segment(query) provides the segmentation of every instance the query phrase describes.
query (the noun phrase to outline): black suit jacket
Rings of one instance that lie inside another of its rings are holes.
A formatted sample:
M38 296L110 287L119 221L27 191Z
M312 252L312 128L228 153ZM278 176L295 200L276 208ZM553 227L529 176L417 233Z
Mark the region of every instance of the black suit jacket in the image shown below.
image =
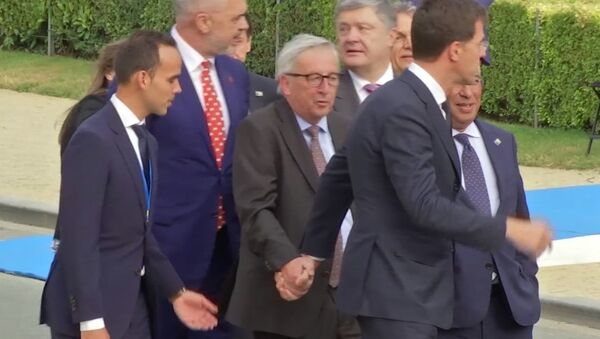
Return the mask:
M358 95L354 86L352 78L349 72L346 69L341 72L340 77L340 81L336 96L336 98L333 109L334 111L352 118L354 118L357 116L357 112L360 102Z
M123 336L129 325L143 280L153 286L165 297L175 294L183 285L167 258L161 253L146 221L146 202L140 166L125 129L113 105L109 103L80 126L73 136L62 158L61 186L58 224L61 230L61 244L56 254L42 295L41 322L62 333L78 336L80 322L102 317L111 338L119 338ZM157 148L156 140L150 136L150 159L154 176L151 190L154 199L157 177L155 157ZM141 278L140 271L145 266L145 275Z
M339 209L347 207L354 191L355 204L354 225L345 250L341 280L338 290L338 306L344 311L351 314L432 324L444 328L451 327L453 316L453 267L452 263L453 239L468 245L487 250L498 248L505 240L505 220L503 215L492 218L481 216L456 201L460 188L460 166L449 123L443 116L430 91L413 73L409 71L380 88L364 102L346 144L346 154L336 155L321 178L321 187L328 189L322 195L319 191L303 243L303 252L318 257L331 257L342 217ZM329 199L336 200L322 207L318 204ZM339 183L339 188L331 189Z
M281 97L277 92L277 82L273 79L251 72L248 72L249 76L249 110L252 112L264 107Z
M326 299L328 277L325 273L328 263L321 265L311 289L307 295L298 301L290 302L282 300L275 287L274 272L290 260L298 256L298 250L319 180L311 155L293 112L285 99L280 100L252 114L242 122L237 130L233 169L234 196L242 226L240 257L236 283L230 304L227 319L237 325L255 331L264 331L292 337L303 336L316 324L320 309ZM328 126L335 146L339 147L344 140L351 121L333 111L328 117Z
M453 327L471 327L482 321L486 315L489 306L491 289L490 278L494 264L508 301L509 309L514 320L522 326L533 326L540 318L540 304L538 292L538 282L535 276L537 272L537 263L526 256L518 252L506 239L501 247L493 251L483 251L456 243L454 254L454 273L455 291ZM529 214L523 184L518 166L516 142L512 134L478 119L475 121L481 134L495 174L500 200L497 214L514 216L529 219ZM466 205L474 208L462 190L460 198Z

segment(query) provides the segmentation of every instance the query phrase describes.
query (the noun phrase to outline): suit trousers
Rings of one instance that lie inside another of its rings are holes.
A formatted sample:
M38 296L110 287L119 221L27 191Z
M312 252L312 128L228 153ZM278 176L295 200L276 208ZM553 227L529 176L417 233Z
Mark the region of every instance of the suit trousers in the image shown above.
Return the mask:
M111 337L111 339L151 339L149 316L144 294L141 291L137 299L135 310L128 329L124 336L120 338ZM80 338L80 336L73 336L51 329L51 339L73 339Z
M437 339L438 329L433 325L403 321L379 318L359 316L357 318L362 334L363 339Z
M260 332L254 332L254 339L361 339L361 332L355 317L339 312L335 305L336 291L334 288L328 287L328 297L321 310L318 319L318 323L311 327L307 335L298 338L294 338L274 333Z
M447 330L439 330L439 339L504 339L508 338L513 339L532 339L533 326L521 326L515 322L510 309L501 283L492 285L492 292L490 298L490 306L484 319L480 323L468 328L455 328Z

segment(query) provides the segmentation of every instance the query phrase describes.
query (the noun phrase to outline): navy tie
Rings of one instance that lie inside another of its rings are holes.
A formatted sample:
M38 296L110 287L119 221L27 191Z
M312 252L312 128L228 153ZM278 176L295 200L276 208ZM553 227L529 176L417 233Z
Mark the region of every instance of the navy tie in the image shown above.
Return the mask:
M147 184L150 182L149 163L148 131L145 125L131 125L132 128L136 134L138 138L138 145L140 153L141 160L143 167L144 176Z
M470 200L479 212L485 215L491 215L491 210L489 197L483 171L477 154L469 142L469 135L460 133L453 137L463 145L463 150L461 158L462 169L464 178L465 190Z

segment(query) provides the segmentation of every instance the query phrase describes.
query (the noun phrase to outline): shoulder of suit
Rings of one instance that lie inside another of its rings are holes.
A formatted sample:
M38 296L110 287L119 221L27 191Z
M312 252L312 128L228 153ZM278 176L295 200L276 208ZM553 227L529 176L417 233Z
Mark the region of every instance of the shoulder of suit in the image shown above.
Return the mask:
M218 62L226 66L240 68L238 69L243 69L245 72L246 68L245 65L240 61L225 54L220 54L215 57L215 62Z

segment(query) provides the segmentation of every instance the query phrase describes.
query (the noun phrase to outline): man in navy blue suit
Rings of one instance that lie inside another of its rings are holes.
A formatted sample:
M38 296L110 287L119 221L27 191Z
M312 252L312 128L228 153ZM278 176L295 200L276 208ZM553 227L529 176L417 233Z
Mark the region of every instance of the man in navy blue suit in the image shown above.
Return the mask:
M246 0L175 0L176 23L170 31L183 60L180 80L182 93L175 98L168 115L149 119L148 127L159 143L158 166L162 177L158 185L160 193L156 200L156 214L153 226L153 232L161 248L170 260L188 288L200 291L212 300L220 304L225 301L229 291L223 288L237 258L239 249L240 227L233 200L231 179L233 147L236 127L248 113L248 75L243 63L223 54L241 30L246 27L244 19L247 9ZM214 331L191 333L176 317L167 303L157 308L157 337L163 339L192 338L231 338L232 327L223 320Z
M115 58L115 69L119 84L118 90L107 105L80 126L69 143L62 158L60 202L58 221L61 231L61 245L56 253L42 297L41 322L50 325L52 338L107 338L150 339L150 326L146 301L146 286L152 285L166 301L167 297L181 321L193 329L210 329L216 325L216 306L199 294L185 290L182 282L168 260L161 252L150 230L158 177L156 163L156 140L145 130L144 119L152 113L164 115L176 94L181 91L178 80L181 67L181 59L172 38L162 33L143 31L135 34L125 42Z
M440 339L532 339L533 325L538 321L540 314L536 262L516 250L507 240L498 250L487 252L455 243L453 255L454 277L454 316L452 328L448 330L440 330L438 335ZM521 176L518 169L515 136L476 118L481 104L482 86L481 78L477 78L473 85L458 85L453 87L448 97L452 114L452 123L454 140L461 159L463 194L459 197L467 206L486 215L506 214L528 219L529 215ZM477 157L484 180L477 185L469 183L472 162L467 155L472 150ZM471 192L479 190L484 191L484 204L479 203Z

